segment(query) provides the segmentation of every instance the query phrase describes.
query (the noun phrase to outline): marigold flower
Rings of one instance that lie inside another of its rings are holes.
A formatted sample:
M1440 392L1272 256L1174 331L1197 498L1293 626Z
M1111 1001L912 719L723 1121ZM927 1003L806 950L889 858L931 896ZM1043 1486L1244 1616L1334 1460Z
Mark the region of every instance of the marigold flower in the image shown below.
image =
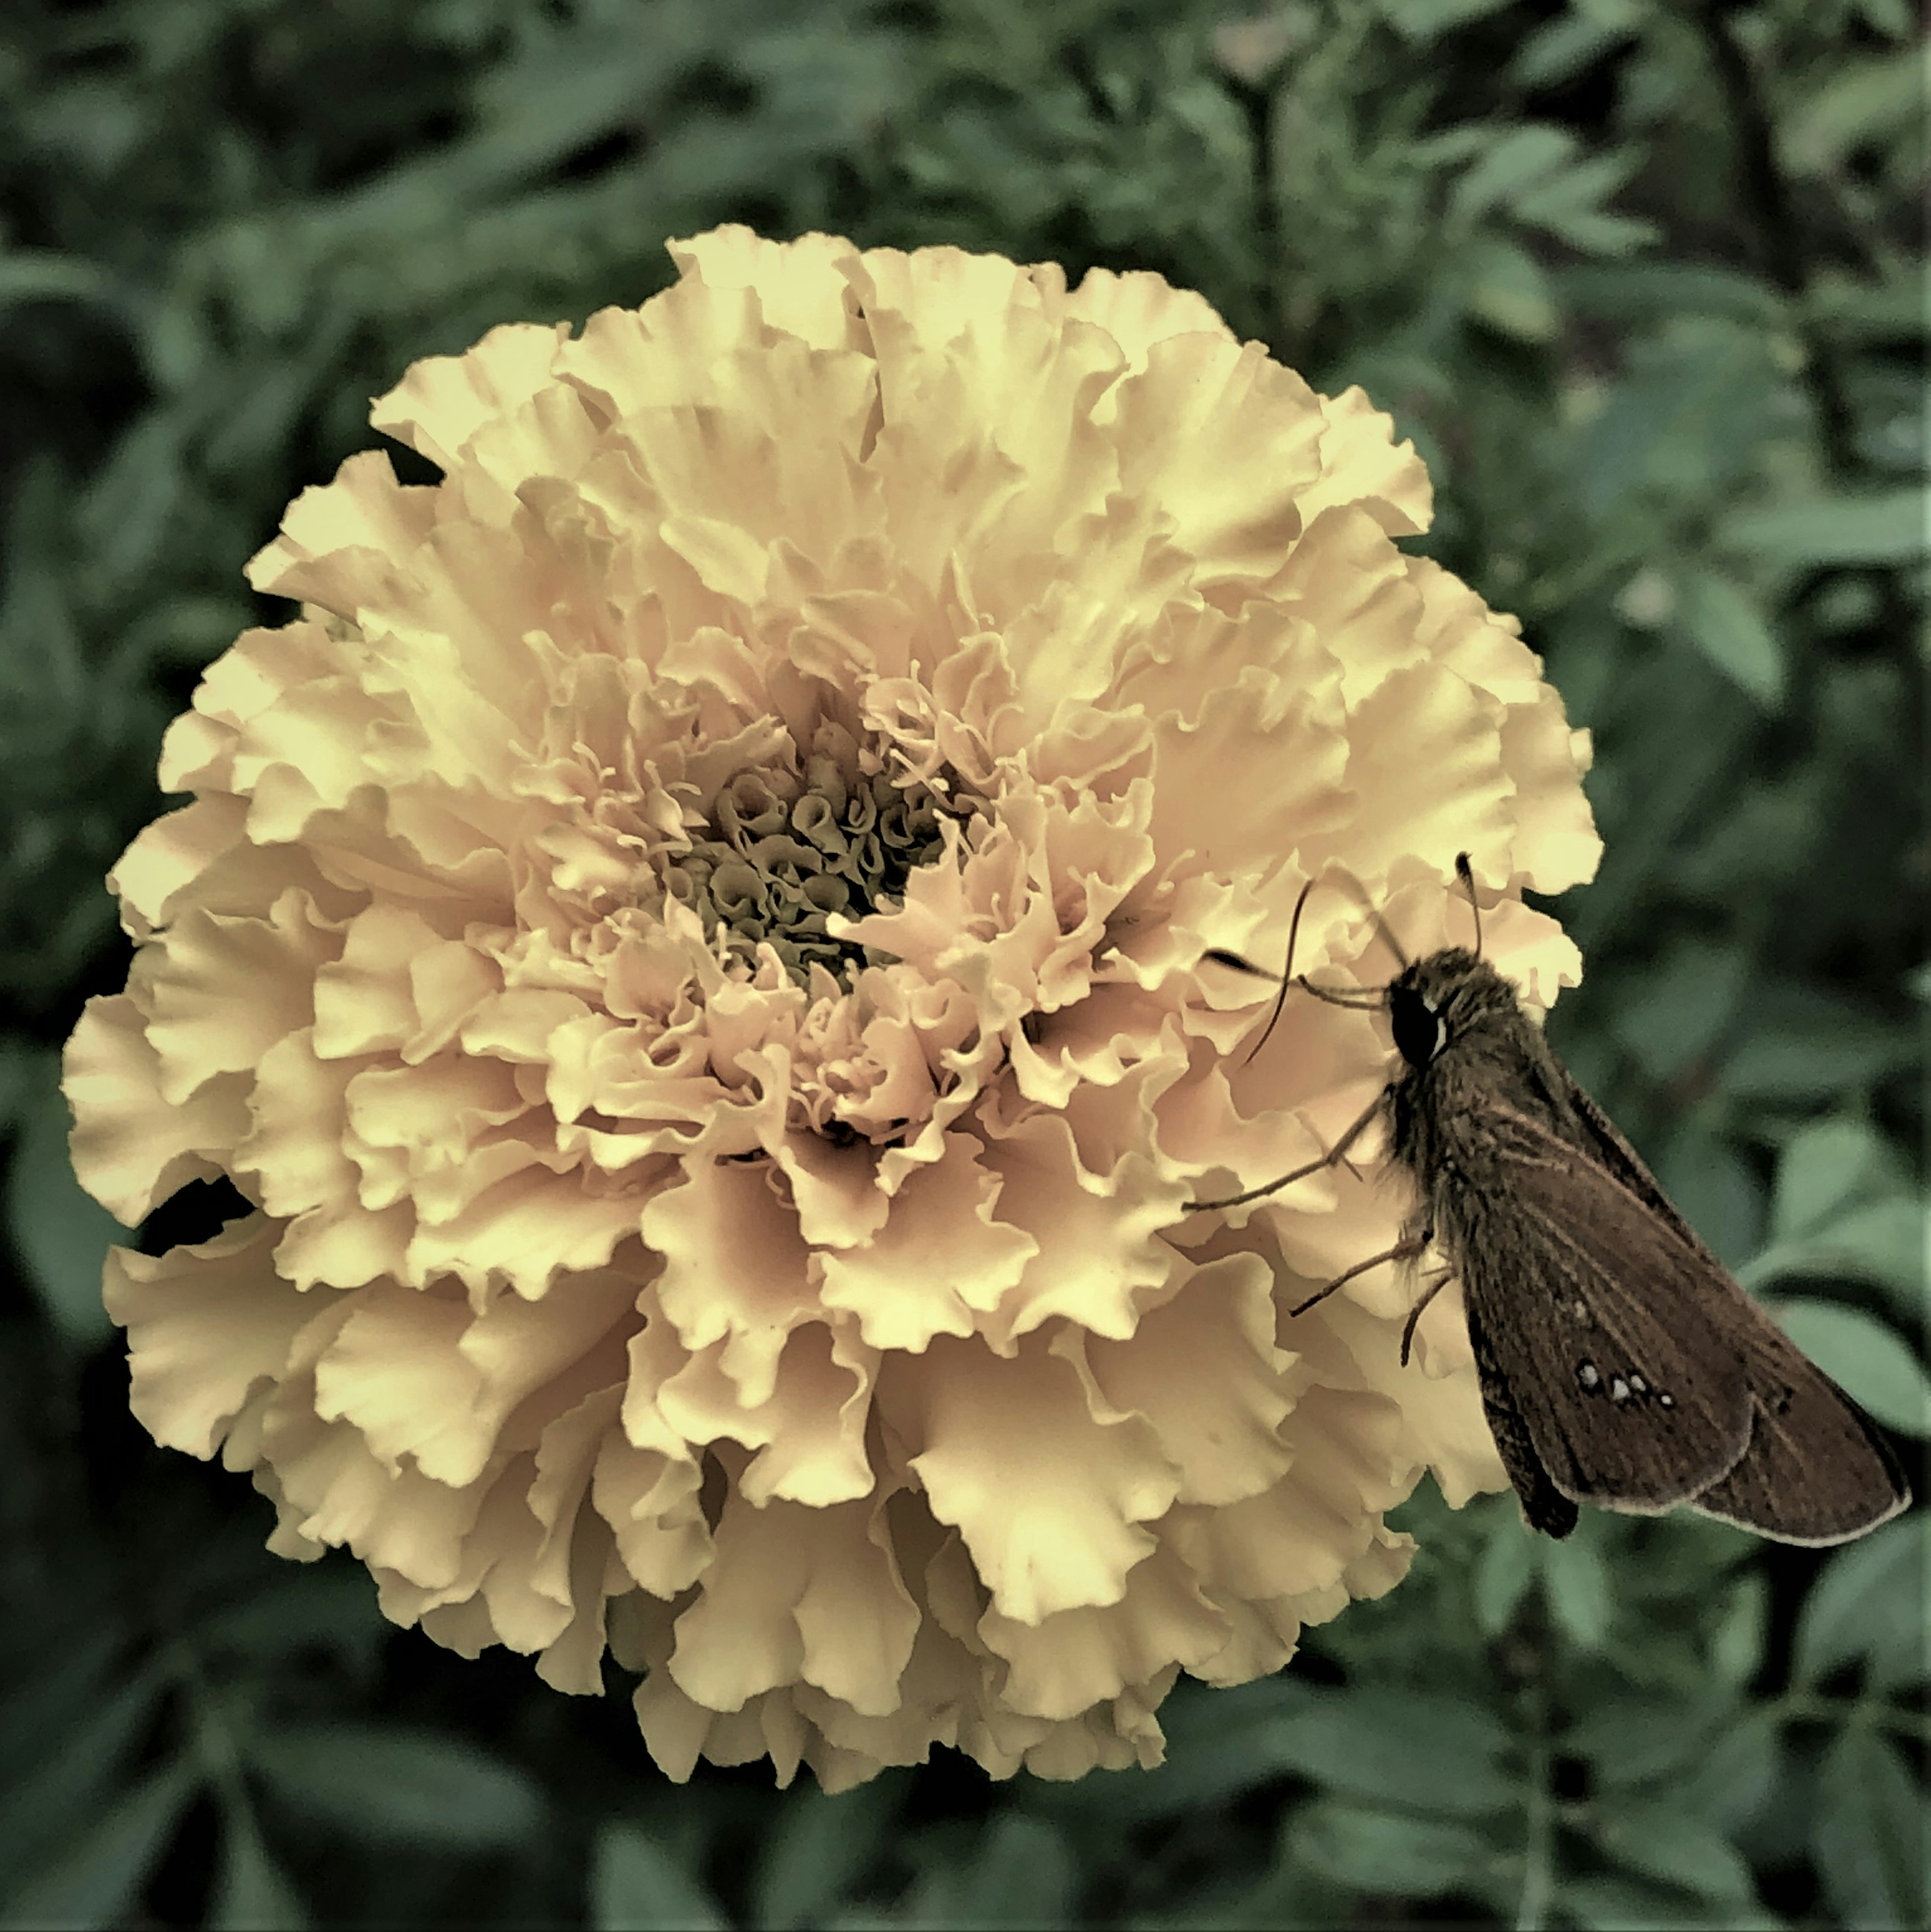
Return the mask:
M304 608L217 659L163 746L162 784L193 799L137 837L112 875L137 950L125 992L91 1003L68 1048L75 1163L88 1187L129 1225L190 1178L227 1175L254 1209L206 1244L110 1258L104 1292L130 1348L134 1411L160 1442L254 1473L290 1557L346 1544L373 1572L387 1614L467 1654L505 1642L562 1690L596 1691L605 1647L643 1676L635 1705L649 1750L670 1774L764 1756L839 1787L952 1744L999 1776L1156 1762L1159 1706L1180 1670L1225 1685L1278 1668L1302 1628L1399 1579L1410 1547L1382 1519L1430 1468L1452 1501L1502 1486L1453 1292L1429 1310L1413 1367L1396 1360L1412 1284L1384 1267L1291 1321L1285 1309L1391 1237L1400 1194L1340 1172L1226 1214L1189 1208L1311 1158L1386 1078L1380 1022L1300 998L1248 1064L1273 988L1207 955L1278 962L1302 882L1345 866L1414 949L1444 942L1456 852L1473 854L1490 955L1541 1005L1578 974L1573 946L1518 896L1586 878L1597 847L1577 776L1586 752L1512 620L1392 540L1428 520L1424 468L1358 390L1325 398L1158 276L1029 268L947 248L903 254L724 229L672 248L682 279L637 310L493 332L467 354L416 364L372 418L442 468L442 482L407 488L371 452L297 500L250 579ZM1297 967L1384 977L1356 895L1312 896Z

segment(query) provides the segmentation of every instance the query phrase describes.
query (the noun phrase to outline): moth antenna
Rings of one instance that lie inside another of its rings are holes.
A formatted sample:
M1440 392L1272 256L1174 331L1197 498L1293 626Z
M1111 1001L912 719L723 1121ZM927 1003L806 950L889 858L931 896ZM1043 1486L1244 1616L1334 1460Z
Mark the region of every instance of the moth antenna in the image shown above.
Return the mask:
M1387 1004L1387 988L1350 988L1344 991L1321 987L1303 976L1297 980L1291 971L1304 908L1316 881L1311 878L1303 884L1293 910L1279 988L1261 1034L1243 1060L1243 1066L1250 1064L1268 1041L1281 1016L1288 991L1296 984L1325 1002L1357 1010L1378 1010ZM1379 934L1406 970L1409 962L1399 942L1356 878L1349 874ZM1226 949L1214 948L1203 956L1239 970L1260 975L1264 971Z
M1320 986L1302 975L1295 982L1305 990L1327 1003L1356 1010L1380 1010L1387 1005L1386 989L1360 988L1336 989Z
M1293 983L1292 962L1297 946L1298 931L1304 908L1315 882L1311 878L1305 882L1297 897L1292 914L1280 986L1262 1034L1243 1059L1243 1066L1250 1064L1270 1037L1283 1010L1288 992Z
M1409 969L1412 962L1357 875L1348 868L1336 864L1333 868L1342 872L1352 885L1356 895L1370 920L1378 937L1393 955L1404 972Z
M1479 958L1483 951L1481 914L1468 854L1463 852L1458 854L1456 861L1456 872L1466 891L1474 919L1476 940L1475 952Z
M1369 907L1370 915L1378 934L1395 956L1404 973L1409 970L1411 962L1378 908Z

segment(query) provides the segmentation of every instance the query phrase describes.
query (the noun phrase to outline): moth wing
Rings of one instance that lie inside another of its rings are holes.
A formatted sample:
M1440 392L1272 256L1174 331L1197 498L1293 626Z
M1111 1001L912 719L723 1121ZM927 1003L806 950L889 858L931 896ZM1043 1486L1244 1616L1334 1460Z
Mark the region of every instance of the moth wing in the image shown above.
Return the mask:
M1558 1490L1542 1463L1510 1392L1509 1382L1478 1316L1474 1297L1465 1296L1468 1328L1477 1364L1486 1420L1530 1528L1559 1539L1571 1533L1578 1521L1578 1504Z
M1666 1221L1681 1239L1720 1270L1722 1266L1666 1195L1639 1155L1593 1097L1576 1082L1551 1050L1547 1056L1558 1079L1564 1100L1582 1124L1592 1151L1621 1184Z
M1729 1295L1741 1294L1711 1256L1602 1165L1585 1159L1549 1127L1515 1109L1491 1106L1483 1114L1481 1159L1441 1192L1436 1217L1464 1286L1472 1332L1478 1327L1537 1460L1555 1490L1572 1501L1638 1513L1657 1513L1710 1492L1744 1457L1751 1438L1753 1402Z
M1714 1256L1668 1198L1650 1170L1612 1120L1551 1052L1546 1056L1565 1099L1604 1167L1706 1259L1730 1302L1734 1340L1740 1342L1754 1412L1750 1445L1732 1471L1690 1502L1695 1509L1775 1539L1811 1545L1836 1543L1859 1534L1909 1506L1911 1489L1894 1454L1850 1398L1803 1355Z
M1837 1543L1860 1534L1908 1508L1912 1492L1897 1457L1852 1401L1800 1352L1753 1304L1744 1353L1756 1416L1746 1454L1726 1475L1690 1500L1692 1508L1779 1540L1814 1546Z

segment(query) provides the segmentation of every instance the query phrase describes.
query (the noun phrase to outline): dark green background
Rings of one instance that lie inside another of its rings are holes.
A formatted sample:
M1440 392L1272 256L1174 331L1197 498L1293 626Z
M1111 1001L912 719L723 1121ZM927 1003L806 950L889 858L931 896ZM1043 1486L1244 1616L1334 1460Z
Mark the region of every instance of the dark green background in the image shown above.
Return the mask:
M1707 9L1654 0L1297 0L1253 15L1186 1L154 0L92 6L9 0L0 28L0 1108L11 1260L0 1305L0 1916L25 1924L1147 1925L1907 1924L1924 1917L1925 1514L1834 1554L1774 1548L1700 1520L1591 1520L1566 1545L1532 1544L1507 1498L1450 1515L1426 1487L1401 1515L1423 1542L1408 1583L1316 1634L1287 1673L1235 1692L1177 1691L1162 1772L994 1785L951 1756L832 1801L748 1768L669 1786L649 1764L623 1700L567 1700L500 1652L469 1664L380 1622L367 1576L346 1556L301 1570L260 1552L269 1512L244 1480L154 1450L125 1414L125 1366L95 1298L106 1222L67 1178L52 1055L85 998L125 971L101 874L151 814L157 735L207 660L259 613L240 574L289 497L372 438L363 412L415 357L463 348L492 324L639 302L669 278L663 238L723 220L1162 271L1328 389L1359 380L1423 448L1441 508L1426 548L1524 620L1600 756L1589 786L1609 848L1599 883L1560 906L1590 964L1553 1031L1711 1240L1914 1454L1927 1428L1919 1077L1928 844L1922 766L1924 52L1907 0L1781 0ZM204 1190L145 1231L149 1247L208 1232L221 1203Z

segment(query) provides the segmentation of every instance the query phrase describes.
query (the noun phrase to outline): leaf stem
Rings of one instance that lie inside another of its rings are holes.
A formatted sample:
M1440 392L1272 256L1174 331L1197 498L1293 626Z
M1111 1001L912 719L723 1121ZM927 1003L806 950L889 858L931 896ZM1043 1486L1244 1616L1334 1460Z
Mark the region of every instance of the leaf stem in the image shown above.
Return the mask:
M1539 1685L1528 1696L1534 1730L1529 1747L1522 1880L1514 1922L1515 1932L1540 1932L1547 1919L1554 1887L1555 1809L1552 1787L1552 1757L1549 1740L1546 1701Z
M1729 108L1738 159L1741 185L1753 220L1752 239L1764 273L1792 300L1806 355L1805 374L1816 408L1821 442L1831 470L1842 476L1852 467L1852 416L1831 347L1804 312L1810 266L1804 232L1778 160L1774 124L1747 51L1733 33L1725 0L1704 0L1697 16L1705 46Z

